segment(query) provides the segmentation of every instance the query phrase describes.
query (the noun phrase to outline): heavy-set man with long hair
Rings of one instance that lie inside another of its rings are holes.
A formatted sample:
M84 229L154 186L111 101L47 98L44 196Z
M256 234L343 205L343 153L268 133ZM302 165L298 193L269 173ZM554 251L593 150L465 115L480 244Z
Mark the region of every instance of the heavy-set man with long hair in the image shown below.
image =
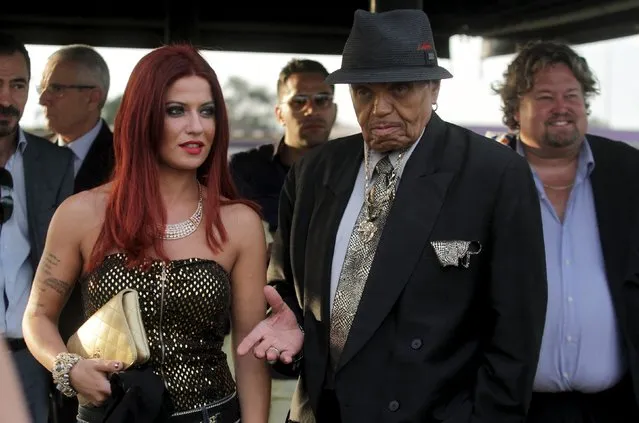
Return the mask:
M596 75L583 57L571 47L561 42L538 40L525 45L505 70L502 81L493 89L501 97L503 121L512 132L501 141L527 160L534 179L541 212L546 261L548 303L538 366L535 374L532 399L526 423L623 423L639 421L639 352L635 349L633 284L627 282L630 268L637 268L636 259L630 254L636 242L632 230L639 214L639 151L626 143L588 133L590 102L599 91Z
M242 339L265 315L265 241L260 217L251 204L238 200L227 166L229 127L223 96L215 72L195 49L184 44L158 48L142 58L131 74L115 123L114 138L116 165L111 183L74 195L60 206L51 223L42 261L38 267L24 321L25 339L34 356L49 370L58 365L70 369L57 382L67 395L79 394L88 404L79 408L78 422L101 421L112 394L108 375L122 370L122 363L97 359L83 359L68 353L57 329L57 317L76 281L81 285L87 318L125 287L137 289L151 351L150 367L166 386L171 422L239 421L241 411L242 422L267 422L270 384L266 365L252 356L235 357L237 390L221 348L224 335L224 320L230 308L234 341Z

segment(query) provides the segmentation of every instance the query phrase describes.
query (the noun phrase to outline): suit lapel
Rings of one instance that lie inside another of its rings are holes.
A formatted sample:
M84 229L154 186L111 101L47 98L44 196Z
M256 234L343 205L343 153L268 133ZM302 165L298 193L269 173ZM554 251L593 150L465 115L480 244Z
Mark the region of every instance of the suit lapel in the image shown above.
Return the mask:
M36 267L44 247L44 235L47 231L48 221L45 226L41 227L41 218L47 211L48 206L53 202L51 199L55 194L56 190L48 185L60 175L54 175L50 174L50 166L46 157L43 157L40 150L36 144L37 140L32 139L29 133L24 133L27 140L27 146L24 152L23 158L24 176L27 206L27 218L32 249L31 256L34 268Z
M623 192L618 192L619 188L627 186L620 175L619 170L615 169L614 161L610 161L605 153L605 147L599 139L589 138L589 142L595 161L595 167L590 177L596 213L600 239L608 283L614 299L618 294L618 287L615 281L621 280L625 256L625 249L629 247L623 240L623 234L627 232L631 222L623 214L629 210L627 198L627 194Z
M446 139L446 124L434 114L422 138L407 163L400 181L395 201L392 207L382 234L363 294L346 344L337 370L342 367L360 350L381 324L393 307L409 279L427 243L432 229L436 221L454 172L440 167L446 155L451 147L452 140Z
M316 320L326 325L323 331L327 342L330 311L329 307L331 272L336 235L345 209L349 200L363 157L363 139L361 135L356 135L345 140L340 152L331 156L331 161L326 163L327 168L319 188L318 199L314 206L313 215L322 217L315 219L311 218L308 231L307 245L309 250L313 252L313 257L306 258L308 279L305 285L305 307L314 314Z
M23 161L25 186L27 206L27 217L32 239L35 245L35 237L33 232L37 225L37 217L39 213L38 207L42 203L37 200L41 192L41 182L39 176L46 173L40 167L46 164L41 163L39 151L33 144L28 134L24 134L27 139L27 146L24 152Z

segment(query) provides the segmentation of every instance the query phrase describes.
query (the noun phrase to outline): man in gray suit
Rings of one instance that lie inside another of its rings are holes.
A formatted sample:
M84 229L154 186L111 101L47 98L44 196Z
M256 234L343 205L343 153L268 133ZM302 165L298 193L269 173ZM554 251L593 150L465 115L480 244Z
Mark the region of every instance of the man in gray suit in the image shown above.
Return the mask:
M73 156L70 150L56 146L47 140L25 132L18 126L27 101L30 76L30 59L25 46L10 35L0 33L0 205L0 289L4 298L0 303L0 330L6 339L19 375L32 418L33 423L46 423L48 414L48 395L51 382L48 371L35 360L26 347L22 334L22 319L31 287L34 271L40 261L50 220L57 206L73 192Z

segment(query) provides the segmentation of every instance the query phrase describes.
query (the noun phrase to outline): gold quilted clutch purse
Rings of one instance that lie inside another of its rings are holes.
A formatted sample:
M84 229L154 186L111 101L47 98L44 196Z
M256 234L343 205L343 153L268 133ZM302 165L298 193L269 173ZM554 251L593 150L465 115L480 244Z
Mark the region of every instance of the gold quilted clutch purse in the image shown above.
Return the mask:
M123 370L131 366L145 363L150 358L150 351L148 341L141 317L138 294L134 289L123 289L90 317L70 338L67 343L67 348L69 352L77 354L85 358L96 358L120 361L123 365Z

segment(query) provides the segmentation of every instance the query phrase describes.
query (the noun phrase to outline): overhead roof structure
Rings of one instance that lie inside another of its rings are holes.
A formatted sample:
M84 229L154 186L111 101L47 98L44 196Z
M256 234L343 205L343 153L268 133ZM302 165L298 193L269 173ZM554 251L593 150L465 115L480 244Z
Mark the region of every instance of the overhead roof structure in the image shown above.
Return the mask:
M639 32L639 0L529 0L449 0L423 3L417 0L344 0L332 2L297 2L293 3L230 1L221 2L194 0L186 1L111 0L94 4L93 9L70 2L44 2L36 6L28 1L10 2L3 6L0 15L0 30L13 33L27 44L42 44L59 45L78 43L109 47L153 48L171 41L187 39L203 48L225 51L246 51L309 54L340 54L349 32L355 9L379 11L401 8L423 8L429 16L435 36L435 43L439 57L449 57L448 39L453 35L464 34L486 38L484 56L512 53L518 44L535 38L558 38L576 44L620 37Z

